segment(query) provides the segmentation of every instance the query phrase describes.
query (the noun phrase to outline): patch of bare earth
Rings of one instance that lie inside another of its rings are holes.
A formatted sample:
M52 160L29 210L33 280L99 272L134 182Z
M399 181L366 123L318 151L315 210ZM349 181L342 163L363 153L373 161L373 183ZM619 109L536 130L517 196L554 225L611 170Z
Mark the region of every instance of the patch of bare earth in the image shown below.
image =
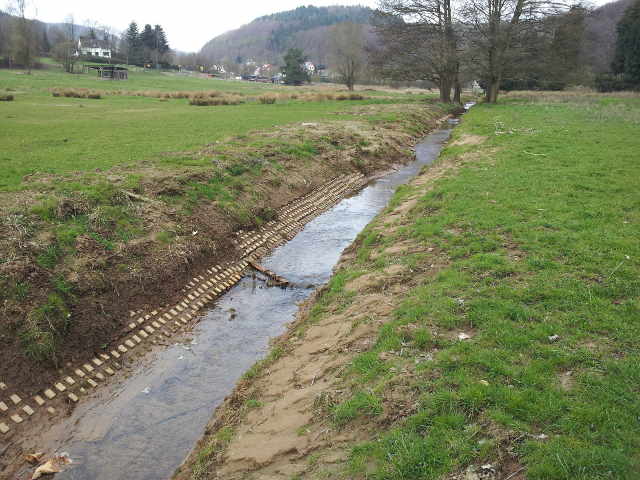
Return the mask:
M331 478L342 470L352 443L370 439L381 429L415 412L416 394L406 383L414 374L414 366L403 367L392 389L384 396L384 414L372 420L357 420L344 429L339 429L326 417L326 407L345 400L341 377L355 355L372 347L381 326L392 320L394 311L410 290L438 271L447 262L436 249L405 238L397 243L378 246L371 257L387 259L387 266L348 281L344 289L350 299L344 304L330 303L319 317L309 314L320 297L316 296L303 305L297 319L286 334L275 342L274 348L285 353L264 366L256 378L243 380L215 413L196 449L175 475L175 479L250 479L254 480L304 478L314 478L319 471ZM455 171L457 167L454 160L443 160L412 181L412 193L399 204L379 215L370 228L376 230L411 223L410 214L418 198L431 188L433 181ZM358 269L362 266L356 264L357 243L345 251L337 269ZM412 270L403 261L409 252L422 252L427 258L419 271ZM221 432L232 432L231 438L220 443Z
M469 146L482 144L488 137L483 136L468 134L462 134L458 139L451 143L451 145L456 146L460 145L461 146Z

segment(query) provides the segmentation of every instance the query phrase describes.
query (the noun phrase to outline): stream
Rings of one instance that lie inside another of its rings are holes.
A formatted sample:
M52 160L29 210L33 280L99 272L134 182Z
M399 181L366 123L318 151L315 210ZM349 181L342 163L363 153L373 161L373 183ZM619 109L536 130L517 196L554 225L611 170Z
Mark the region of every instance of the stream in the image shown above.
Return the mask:
M186 340L155 352L132 372L129 377L106 387L93 398L79 404L70 417L42 434L43 443L57 452L69 452L75 463L65 472L57 475L56 479L99 480L156 480L170 477L202 435L214 409L230 394L241 375L268 352L269 340L283 333L298 311L298 304L308 298L317 287L327 282L344 249L351 244L359 233L387 204L398 186L409 181L436 158L452 132L450 126L432 133L416 146L416 160L375 180L357 194L344 200L312 221L293 239L262 259L261 264L289 280L293 286L285 289L268 287L265 281L255 276L247 275L209 309Z

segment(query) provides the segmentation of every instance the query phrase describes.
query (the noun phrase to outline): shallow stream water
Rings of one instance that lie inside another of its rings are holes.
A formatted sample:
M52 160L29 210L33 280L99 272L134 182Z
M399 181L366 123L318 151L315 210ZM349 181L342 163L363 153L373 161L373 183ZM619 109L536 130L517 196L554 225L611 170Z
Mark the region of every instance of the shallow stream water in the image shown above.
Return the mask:
M194 330L189 340L158 351L129 376L95 399L82 402L66 421L43 434L43 443L52 445L60 452L67 451L75 461L72 467L56 479L109 480L156 480L170 477L202 435L213 411L232 390L242 373L267 353L270 339L283 333L298 311L298 304L310 296L314 288L327 282L343 250L352 243L361 230L385 207L398 186L409 181L436 158L450 134L450 128L434 131L417 146L415 161L372 182L358 194L344 200L312 221L291 241L278 248L261 261L264 266L289 280L294 286L286 289L269 288L264 281L247 276L214 304Z

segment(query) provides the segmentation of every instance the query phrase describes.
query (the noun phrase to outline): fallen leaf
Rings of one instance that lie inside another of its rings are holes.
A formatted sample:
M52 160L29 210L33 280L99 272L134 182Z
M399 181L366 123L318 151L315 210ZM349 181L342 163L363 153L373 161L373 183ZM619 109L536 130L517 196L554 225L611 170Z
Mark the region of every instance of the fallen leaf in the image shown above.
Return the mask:
M29 454L25 456L25 460L29 463L33 465L37 465L41 460L44 455L44 452L39 452L35 453Z
M47 462L36 469L32 477L32 480L37 479L44 475L49 475L61 472L65 466L72 463L72 461L66 452L62 454L54 457L47 461Z

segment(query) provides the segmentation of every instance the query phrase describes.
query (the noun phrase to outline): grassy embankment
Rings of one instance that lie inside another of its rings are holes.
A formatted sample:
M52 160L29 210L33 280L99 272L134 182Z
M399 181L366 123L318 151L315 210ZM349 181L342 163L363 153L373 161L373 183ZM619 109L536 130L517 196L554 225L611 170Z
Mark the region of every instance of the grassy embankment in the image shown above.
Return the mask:
M636 479L640 474L640 296L640 161L640 97L630 96L510 94L496 106L478 105L467 115L438 162L452 167L430 187L426 180L399 189L388 210L362 233L355 253L337 273L294 336L284 344L251 375L264 379L261 388L269 388L269 374L291 362L308 329L325 325L344 312L344 322L353 322L352 331L360 331L363 322L378 332L369 343L351 339L330 350L334 380L313 401L312 422L298 428L299 442L310 454L280 453L280 465L303 465L292 478L443 479L484 478L544 480ZM258 423L239 423L243 436L234 437L232 423L213 433L194 462L194 478L207 478L207 471L243 468L243 443L269 428L276 391L265 399L245 385L249 398L242 412L264 407L251 417ZM373 294L384 295L394 305L389 314L353 312L353 305ZM308 385L297 375L294 407L303 404L304 389L319 388L315 375ZM354 352L346 366L334 365L349 348ZM322 353L316 352L318 378L322 378ZM360 439L345 447L337 437ZM347 453L337 462L334 448ZM236 461L225 467L225 453ZM247 459L246 470L258 468ZM276 434L268 441L277 444Z
M366 265L376 269L376 264L365 261L378 242L395 242L406 236L444 251L451 261L436 277L413 290L380 335L375 349L355 360L351 381L356 396L368 386L379 403L393 374L389 374L390 363L377 359L379 352L399 349L403 340L409 340L414 352L438 349L433 362L419 361L414 388L421 393L419 411L375 440L355 447L349 462L353 472L363 473L370 461L375 465L373 478L432 478L470 463L491 462L511 448L529 479L633 479L639 474L640 396L636 386L640 378L640 199L639 195L640 98L598 98L535 99L533 104L510 98L495 107L481 106L468 117L458 134L480 135L489 138L481 147L451 147L444 156L464 155L463 150L485 154L422 198L413 213L415 222L395 239L366 236L360 255ZM468 330L473 337L468 341L448 341L428 334L432 330ZM335 407L334 418L354 416L376 408L347 408L349 403ZM420 328L403 339L402 326L414 323ZM408 352L409 363L417 358Z
M129 301L148 302L155 292L149 284L163 285L169 294L172 274L188 276L189 262L221 253L233 228L253 226L269 219L275 207L339 172L351 169L372 169L394 159L381 157L400 148L390 133L396 128L403 141L427 126L438 109L428 110L422 125L416 128L414 118L426 96L367 92L364 100L337 101L326 95L314 96L315 86L296 89L147 72L132 72L128 82L100 82L92 75L68 75L54 70L34 71L32 75L0 70L0 91L12 94L16 100L0 103L0 215L0 293L4 350L0 355L0 375L10 375L12 360L40 363L61 362L60 352L68 338L75 338L74 351L94 350L119 329ZM240 105L201 107L190 105L188 98L157 98L157 93L190 92L232 94L243 99ZM53 97L54 88L101 90L101 99ZM274 104L260 104L259 95L283 93ZM305 127L299 122L321 122ZM318 154L324 161L312 161Z

